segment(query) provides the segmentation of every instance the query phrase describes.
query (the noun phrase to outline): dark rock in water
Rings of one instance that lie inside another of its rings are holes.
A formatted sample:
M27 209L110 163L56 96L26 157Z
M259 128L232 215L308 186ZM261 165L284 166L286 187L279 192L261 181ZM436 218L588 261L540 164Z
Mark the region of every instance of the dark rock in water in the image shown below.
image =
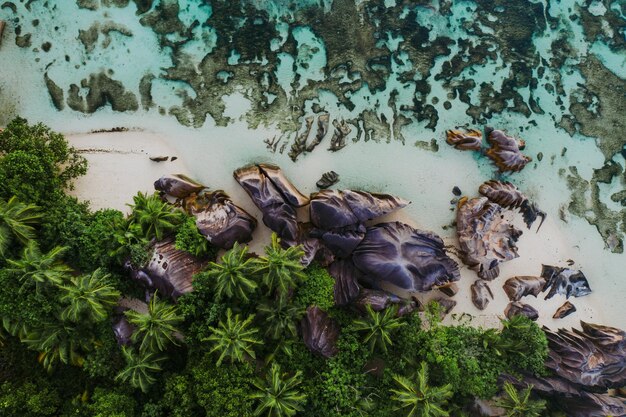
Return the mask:
M5 21L1 20L0 21L0 47L2 43L2 38L6 23Z
M113 111L125 112L138 110L139 105L135 94L131 91L126 89L122 82L113 79L105 72L91 74L88 79L82 79L80 88L77 84L70 85L67 103L71 109L85 113L93 113L110 102ZM80 94L85 88L89 91L84 97Z
M519 152L525 147L525 142L506 135L502 130L492 130L488 135L487 140L491 147L485 154L492 159L501 172L519 172L533 159Z
M544 328L548 341L549 355L545 365L557 375L574 384L582 386L588 389L606 389L623 387L626 383L626 332L616 328L586 323L581 321L582 330L574 329L570 330L560 329L556 332Z
M232 248L235 242L246 243L252 240L252 234L257 224L257 220L244 210L233 203L230 199L228 195L221 191L217 191L209 193L203 193L197 196L187 198L184 202L185 207L189 214L195 217L197 229L213 246L224 249L228 249Z
M530 385L533 387L533 392L538 395L545 398L550 399L561 407L568 417L600 417L611 416L622 417L626 416L626 404L620 399L605 393L600 393L590 392L579 386L575 385L563 378L556 376L541 377L526 375L521 380L509 375L504 375L501 380L510 382L518 389L523 389Z
M479 279L474 282L471 286L472 301L475 306L480 310L484 310L492 299L494 298L493 294L488 285L486 281Z
M158 290L159 294L176 299L181 295L192 290L192 283L193 275L201 271L205 264L203 261L193 256L186 252L175 249L175 241L172 237L152 244L152 255L147 264L138 269L133 268L128 261L125 266L130 273L132 278L140 281L151 291Z
M316 306L311 306L307 308L305 316L302 321L301 328L304 342L308 349L326 358L334 357L338 352L336 344L339 336L339 327L337 323L328 316L328 314Z
M279 191L283 197L286 203L294 207L303 207L309 203L309 198L305 196L286 178L281 169L277 166L269 164L259 164L258 166L265 177L267 177Z
M451 281L456 281L460 279L458 265L446 254L443 242L440 237L430 232L417 230L408 225L399 222L383 223L367 229L366 236L353 253L353 260L356 267L365 274L364 280L375 288L383 288L390 291L427 291L436 286L441 286Z
M441 318L445 317L457 304L458 303L454 300L448 298L438 297L431 300L437 302L441 308Z
M335 261L329 265L328 270L329 274L335 279L334 290L334 300L336 305L341 306L347 305L356 300L360 292L359 279L362 274L354 265L351 260L340 259Z
M152 156L148 158L154 162L164 162L169 160L169 156Z
M366 192L346 190L342 191L336 190L323 190L311 196L310 213L311 222L318 227L323 229L328 230L354 225L360 222L364 222L389 213L406 206L409 202L400 198L385 194L375 194Z
M124 315L121 315L113 321L112 327L116 340L119 345L130 345L131 341L131 337L135 330L135 327L131 324L128 321Z
M453 282L451 282L438 287L435 287L444 294L449 297L453 297L454 296L458 293L459 289L457 284Z
M316 186L321 189L326 189L339 182L339 175L334 171L330 171L323 174L320 180L317 181Z
M546 213L542 211L523 194L514 185L509 182L503 181L490 180L482 184L479 188L479 193L486 197L491 201L505 208L515 209L519 209L522 214L527 227L530 228L538 216L542 218L538 231L546 217Z
M564 295L568 298L571 296L578 297L584 296L589 294L592 292L586 278L582 272L573 270L566 268L557 267L553 266L543 265L542 268L541 276L547 280L543 290L550 290L544 299L548 299L558 293Z
M184 198L192 194L197 193L204 189L205 186L182 174L172 174L163 176L154 182L154 189L176 198Z
M571 302L567 301L560 307L559 307L553 316L553 319L561 319L568 316L576 311L576 308Z
M312 235L319 237L327 248L338 258L345 258L349 257L364 238L366 230L365 226L361 225L355 227L356 230L343 230L331 231L315 230Z
M512 302L505 308L505 316L509 319L517 315L521 315L525 316L531 320L536 321L539 316L538 311L528 304L524 304L519 302Z
M446 133L446 140L449 145L453 146L457 149L462 150L480 150L482 145L482 131L471 129L464 132L460 130L448 130Z
M335 152L341 149L346 146L346 138L352 130L349 124L344 121L333 120L333 125L335 129L332 137L330 146L328 150Z
M503 288L510 301L519 301L523 296L532 295L536 297L542 292L546 282L545 278L532 276L518 276L507 279L503 287Z
M485 197L481 197L459 202L456 226L463 262L478 273L481 278L491 280L498 276L499 272L498 264L518 257L517 248L515 244L522 232L516 228L502 217L502 207L495 203L491 202Z
M52 100L53 104L58 111L65 109L64 94L63 88L59 87L49 76L47 71L44 75L44 80L49 93Z
M459 187L458 186L454 186L452 190L452 192L456 197L461 196L462 193Z
M393 304L399 304L402 300L398 297L385 291L368 289L362 288L355 302L355 305L363 312L365 312L368 305L375 311L381 311Z

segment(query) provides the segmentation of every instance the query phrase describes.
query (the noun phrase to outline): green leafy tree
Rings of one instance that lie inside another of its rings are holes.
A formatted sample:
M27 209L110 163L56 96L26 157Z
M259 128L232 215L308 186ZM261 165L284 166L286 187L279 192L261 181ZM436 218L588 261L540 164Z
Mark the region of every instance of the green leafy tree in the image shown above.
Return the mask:
M367 304L366 309L366 317L355 321L354 326L356 330L365 333L364 343L368 343L371 352L374 352L378 346L383 352L387 352L387 347L393 344L391 335L400 328L405 325L397 315L397 310L394 306L379 312L373 310L371 306Z
M532 400L531 398L532 386L527 386L523 391L518 392L510 382L505 382L503 387L506 395L496 401L496 405L506 410L507 417L540 417L547 406L545 400Z
M26 288L34 283L38 292L46 284L53 284L58 285L62 284L72 271L70 267L65 264L61 260L67 250L67 247L56 247L44 254L35 242L32 242L23 249L22 257L18 260L8 260L9 267L7 269L11 272L16 274L22 283L22 288Z
M393 378L398 388L392 390L392 400L399 402L397 410L408 409L407 417L444 417L450 415L445 409L448 401L453 395L452 385L448 384L440 387L431 387L429 384L428 371L428 367L426 363L422 362L420 370L416 374L416 383L403 376L396 374Z
M254 279L253 265L254 263L253 259L247 256L248 247L236 244L222 256L220 263L211 262L207 270L203 274L214 281L215 300L219 300L224 297L231 298L236 297L240 300L246 302L250 301L250 295L254 293L258 287Z
M18 381L3 382L0 386L0 416L36 417L53 416L59 416L62 403L59 393L52 384L47 383L46 381L38 380L22 382Z
M71 278L68 283L59 287L61 291L60 301L67 304L61 313L61 320L70 320L76 322L86 319L89 321L96 322L103 320L107 317L107 310L111 307L115 305L121 294L111 285L107 281L111 276L105 273L102 269L98 269L92 273Z
M548 344L546 336L543 330L533 321L526 317L521 315L517 315L508 320L502 320L503 328L500 335L501 343L501 348L504 353L504 357L508 364L508 368L514 368L531 372L537 374L545 373L545 361L548 355Z
M138 414L135 414L136 402L132 396L116 390L114 391L98 387L94 391L90 402L87 407L91 417L134 417Z
M265 335L276 340L286 337L296 338L297 334L296 323L302 318L304 311L302 308L289 304L282 298L278 300L270 300L265 303L258 306L258 312L265 318Z
M63 322L59 320L50 320L52 321L41 323L38 327L26 329L25 335L21 340L31 349L39 352L38 361L43 365L46 370L51 371L58 362L78 366L82 366L84 360L83 353L91 348L91 341L85 337L76 324L72 323Z
M65 189L72 188L72 181L87 172L87 161L74 148L70 147L63 135L54 132L42 124L38 124L30 126L24 118L16 118L8 124L4 131L0 132L0 198L7 199L15 195L21 202L30 202L42 205L60 196Z
M301 259L304 254L300 246L293 246L285 249L280 244L280 240L276 233L272 233L271 240L271 244L265 247L265 255L258 258L256 272L261 275L263 284L268 288L268 295L276 290L281 298L286 297L290 289L294 288L298 282L304 278L303 267L301 263Z
M0 257L6 257L7 250L15 238L23 245L27 245L36 238L35 229L33 226L38 224L43 216L39 207L33 204L24 204L18 201L17 197L13 196L8 201L0 200Z
M308 306L315 305L325 311L327 311L334 306L334 289L335 279L330 275L326 269L315 264L312 264L303 271L305 276L295 291L294 303L303 308L307 308Z
M226 321L220 320L217 328L209 327L212 333L206 340L212 343L213 347L209 353L218 352L219 356L217 363L218 367L222 363L224 359L229 359L231 363L244 361L246 357L256 358L255 353L253 349L254 345L261 344L257 337L258 329L250 327L254 316L249 316L246 320L242 320L238 314L233 318L231 308L226 311Z
M251 398L258 400L259 404L253 415L259 416L264 414L270 417L287 417L295 415L298 411L302 411L306 396L298 388L302 381L302 375L299 370L292 376L282 373L280 366L274 362L265 380L260 379L254 382L254 386L258 391L251 394Z
M148 240L155 236L157 240L162 240L165 235L175 230L180 223L182 218L180 213L175 212L170 204L161 200L157 193L149 195L140 192L133 197L134 203L131 207L133 211L130 217L131 221L141 226L144 235Z
M215 259L216 252L216 248L212 247L206 238L198 230L195 219L191 216L186 216L184 221L178 229L177 231L175 245L176 249L185 251L197 257Z
M155 374L162 370L160 363L165 360L165 357L157 356L157 354L152 352L146 353L137 352L131 348L123 347L122 350L126 363L126 367L117 375L115 379L130 384L132 387L140 389L144 392L148 391L150 386L156 382Z
M129 310L125 312L127 318L129 322L136 327L131 337L132 343L140 343L139 350L142 353L147 353L160 351L164 351L170 343L177 345L175 333L179 332L177 326L182 322L182 318L178 313L176 306L158 300L156 292L148 304L148 309L147 313L141 313L133 310Z
M130 221L126 221L114 229L113 239L115 243L109 254L112 258L116 259L119 264L123 263L129 258L133 266L140 267L149 257L147 249L149 242L144 235L141 226Z

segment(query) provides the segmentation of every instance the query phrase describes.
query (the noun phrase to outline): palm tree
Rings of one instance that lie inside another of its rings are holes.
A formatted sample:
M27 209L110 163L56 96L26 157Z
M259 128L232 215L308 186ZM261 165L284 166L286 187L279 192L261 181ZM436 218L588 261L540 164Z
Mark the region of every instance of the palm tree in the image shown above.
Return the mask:
M450 415L444 408L449 400L453 394L451 383L441 387L430 387L428 384L428 370L426 362L422 362L420 370L416 373L417 383L411 381L405 377L398 375L393 377L399 388L391 390L393 400L400 403L396 410L408 408L410 409L406 417L445 417Z
M214 286L216 299L220 299L224 296L230 298L235 297L245 302L249 302L249 295L255 292L258 286L253 279L253 267L254 261L247 256L247 246L240 246L237 242L233 247L222 256L220 263L210 262L208 269L204 274L208 277L214 279Z
M149 195L139 192L133 199L135 204L130 206L133 211L131 217L131 221L141 225L144 235L148 240L155 236L158 241L162 239L164 235L176 229L177 226L182 220L181 214L172 210L172 206L166 202L162 201L156 193Z
M84 359L80 351L87 351L91 346L89 342L82 337L75 324L54 320L55 321L46 322L33 329L26 329L24 335L21 339L29 348L40 352L38 358L46 370L51 371L58 362L79 366L82 366Z
M272 233L271 244L265 247L265 256L262 256L256 261L257 267L255 272L262 276L263 284L268 288L268 295L276 290L281 297L286 296L290 288L293 288L299 280L304 278L303 267L300 261L304 254L300 246L293 246L286 249L282 248L280 244L280 240L276 233Z
M6 252L14 238L24 245L26 245L36 237L35 232L34 225L38 224L43 215L38 206L31 204L24 204L18 201L17 197L13 196L6 202L0 199L0 257L5 258Z
M303 309L287 303L285 299L280 298L278 301L269 301L258 306L258 312L265 318L266 326L265 335L276 340L284 338L286 336L297 337L296 323L303 317Z
M94 322L101 321L107 317L107 309L115 305L121 294L111 285L107 283L109 276L100 268L89 274L71 278L68 283L59 287L62 293L60 297L60 301L68 304L61 312L61 319L79 322L84 318Z
M397 316L397 308L391 307L379 312L373 310L371 306L367 304L366 309L366 317L355 321L354 324L356 330L367 333L363 343L369 343L371 352L375 352L374 351L378 345L383 352L387 352L387 346L392 345L391 334L398 329L406 324L402 322Z
M212 343L213 347L210 353L219 352L219 357L217 363L218 367L226 357L233 363L236 361L241 362L248 356L252 358L256 358L253 346L261 343L256 337L258 330L249 326L255 316L250 316L245 320L241 320L238 314L233 319L231 309L227 309L226 322L220 321L217 328L210 327L212 334L204 340Z
M496 401L496 405L506 410L506 415L509 417L539 417L546 408L546 402L543 400L531 400L530 397L533 387L532 385L528 386L522 391L518 392L510 382L504 382L504 390L507 395L504 397Z
M136 343L140 341L139 351L142 353L147 353L165 350L169 342L177 345L174 334L178 332L177 325L181 323L183 319L178 313L177 307L158 300L156 291L148 305L148 312L144 314L133 310L126 311L125 314L129 322L136 327L131 337L132 342Z
M250 398L259 400L260 402L253 415L259 416L265 414L269 417L290 417L303 410L302 406L306 399L306 395L301 393L297 387L302 383L301 371L297 371L296 374L290 377L286 374L281 372L280 365L274 362L265 380L258 380L252 383L258 391L250 395Z
M125 368L114 378L123 382L129 382L132 387L141 389L143 392L147 392L149 387L156 381L154 374L162 370L160 363L166 358L157 356L155 353L144 353L136 352L131 348L124 346L122 352L127 364Z
M72 269L61 261L61 259L67 250L67 247L55 247L47 253L43 255L36 242L31 242L24 248L21 259L17 260L8 260L9 267L7 270L18 275L18 279L23 282L22 289L34 282L36 286L38 292L42 286L51 283L57 285L61 285L69 275Z

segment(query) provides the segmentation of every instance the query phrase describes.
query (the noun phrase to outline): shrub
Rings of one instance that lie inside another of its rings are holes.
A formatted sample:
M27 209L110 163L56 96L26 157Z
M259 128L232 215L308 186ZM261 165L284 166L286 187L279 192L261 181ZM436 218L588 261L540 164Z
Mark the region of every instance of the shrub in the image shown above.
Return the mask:
M135 409L137 405L133 397L124 393L116 391L111 391L101 388L95 388L92 398L92 402L87 407L92 417L132 417L136 416Z
M217 252L217 248L213 247L199 231L194 218L190 216L186 216L184 222L179 227L177 232L175 245L176 249L187 252L197 257L206 258L213 260L215 259Z
M295 303L301 307L305 308L311 305L316 305L323 310L327 310L334 306L334 278L328 274L327 270L317 265L313 265L304 270L305 275L296 291Z

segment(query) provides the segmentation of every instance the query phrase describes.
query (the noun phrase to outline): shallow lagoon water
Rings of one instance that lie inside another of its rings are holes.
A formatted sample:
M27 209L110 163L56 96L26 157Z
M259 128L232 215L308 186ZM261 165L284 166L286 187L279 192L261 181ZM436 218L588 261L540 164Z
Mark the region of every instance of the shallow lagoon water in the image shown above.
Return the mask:
M623 302L626 297L626 255L611 247L626 231L626 207L609 197L626 188L623 133L626 106L624 72L624 14L617 2L510 2L511 8L543 9L541 13L526 13L537 25L528 33L500 33L502 26L520 24L503 18L521 18L498 2L489 5L467 1L407 7L391 1L326 1L321 7L303 2L292 7L290 2L251 1L240 3L245 21L253 21L249 32L239 19L225 20L222 9L189 1L154 1L150 11L138 16L132 0L126 7L112 7L93 0L94 11L69 1L55 2L15 3L17 12L2 7L0 19L8 21L0 48L0 126L18 114L71 135L121 126L155 134L175 150L188 173L213 188L223 188L252 213L259 214L231 176L232 170L248 163L267 161L278 164L303 192L315 192L315 181L329 169L340 173L339 187L391 193L407 198L413 204L392 217L440 234L449 245L455 243L452 187L457 185L465 195L474 196L483 180L499 177L490 161L479 154L454 150L445 143L445 130L457 126L494 126L526 140L525 152L534 159L521 173L505 176L535 200L549 216L540 232L524 229L519 245L520 258L503 264L501 275L491 286L496 299L484 313L474 309L469 299L469 287L477 276L464 267L457 311L483 317L481 323L494 323L507 305L500 284L511 275L538 275L542 263L564 266L569 258L586 274L594 293L573 301L579 312L561 321L550 319L563 298L526 300L542 310L541 322L553 327L576 325L580 319L626 328ZM69 100L73 83L82 98L89 90L80 81L102 71L134 95L138 110L113 112L110 99L91 113L72 110ZM287 155L296 136L304 131L304 118L325 113L352 126L346 148L328 153L330 135L312 152L301 155L294 161ZM181 27L176 30L143 20L163 6L179 3L177 14ZM264 50L247 49L238 33L269 32L274 31ZM596 181L597 171L611 160L622 169L608 184ZM220 43L219 24L242 25L230 43ZM616 218L602 237L594 223L602 210ZM44 74L63 92L62 111L55 108ZM79 32L96 27L97 41L85 44L78 39ZM323 19L360 31L343 33L337 26L336 40ZM89 199L91 176L78 182L79 195ZM149 104L140 92L146 75L151 75ZM128 187L118 191L129 199L139 186L128 180ZM133 175L121 163L106 175ZM17 37L30 33L30 46L18 47ZM587 205L587 210L569 210L576 197ZM587 181L593 186L573 191L570 185ZM610 82L611 98L597 83ZM258 241L266 240L267 230L261 226ZM41 49L45 42L52 43L48 53ZM131 135L119 134L120 140L132 140ZM599 193L595 201L592 191L595 184ZM614 123L609 131L597 127Z

